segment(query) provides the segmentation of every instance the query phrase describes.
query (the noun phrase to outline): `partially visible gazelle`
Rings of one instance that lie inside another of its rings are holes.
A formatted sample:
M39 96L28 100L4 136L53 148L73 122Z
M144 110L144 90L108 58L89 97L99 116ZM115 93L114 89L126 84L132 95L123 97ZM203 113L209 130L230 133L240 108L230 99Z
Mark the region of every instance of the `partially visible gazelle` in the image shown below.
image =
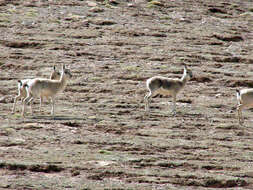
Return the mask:
M242 110L245 109L253 108L253 88L248 89L236 90L237 96L238 105L237 103L238 119L239 123L241 126L244 122L244 119L242 115Z

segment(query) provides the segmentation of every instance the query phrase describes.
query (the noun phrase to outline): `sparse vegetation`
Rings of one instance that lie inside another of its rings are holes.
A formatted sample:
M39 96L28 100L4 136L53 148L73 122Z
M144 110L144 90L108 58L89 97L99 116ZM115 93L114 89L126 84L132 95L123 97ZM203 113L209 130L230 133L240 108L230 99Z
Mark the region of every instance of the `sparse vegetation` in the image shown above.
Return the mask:
M11 22L9 17L10 15L6 13L0 13L0 23L10 23Z
M27 17L37 17L38 15L38 11L34 9L30 9L26 11L25 14Z
M111 153L111 152L104 150L99 150L100 155L101 154L110 155Z
M156 0L152 0L148 2L147 7L147 8L151 8L157 6L163 6L163 3L159 2L161 1Z

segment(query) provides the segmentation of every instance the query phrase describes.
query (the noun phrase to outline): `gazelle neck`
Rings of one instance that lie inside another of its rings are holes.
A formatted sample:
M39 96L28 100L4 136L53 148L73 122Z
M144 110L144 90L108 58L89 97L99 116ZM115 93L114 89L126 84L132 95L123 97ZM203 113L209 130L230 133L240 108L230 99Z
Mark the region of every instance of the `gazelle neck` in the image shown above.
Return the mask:
M184 72L180 80L181 80L183 87L185 85L188 80L187 73L187 72L186 68L184 68Z
M61 90L65 88L67 84L67 79L65 74L63 70L62 72L64 73L62 73L59 81L60 83L59 89Z

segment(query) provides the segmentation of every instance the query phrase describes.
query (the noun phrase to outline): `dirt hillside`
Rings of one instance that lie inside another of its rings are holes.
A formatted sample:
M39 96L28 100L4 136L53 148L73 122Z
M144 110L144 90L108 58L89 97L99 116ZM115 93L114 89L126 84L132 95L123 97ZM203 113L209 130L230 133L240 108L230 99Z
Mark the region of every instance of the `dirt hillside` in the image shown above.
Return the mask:
M251 0L184 0L138 0L134 1L120 0L22 0L0 0L0 169L0 189L37 189L128 190L132 189L151 190L232 189L230 190L253 189L253 115L251 110L244 110L245 126L238 125L236 110L236 90L253 86L253 4ZM47 100L43 105L41 114L39 110L39 98L33 104L35 112L32 116L28 106L25 118L21 117L21 105L19 101L15 114L11 113L17 90L18 80L39 77L48 78L54 65L60 70L62 64L66 64L73 76L63 93L56 97L55 117L50 116L51 107ZM143 98L147 92L145 81L152 76L159 75L174 78L182 77L184 62L193 71L193 77L177 97L177 113L174 117L171 112L171 97L159 97L152 99L150 115L145 114Z

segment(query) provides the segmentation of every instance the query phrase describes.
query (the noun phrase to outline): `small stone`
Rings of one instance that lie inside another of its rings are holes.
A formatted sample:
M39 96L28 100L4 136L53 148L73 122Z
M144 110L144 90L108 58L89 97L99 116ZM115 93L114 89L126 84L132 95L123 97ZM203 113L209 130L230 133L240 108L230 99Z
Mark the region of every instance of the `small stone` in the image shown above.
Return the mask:
M97 5L97 3L91 1L87 1L87 5L90 7L96 7Z
M90 12L99 13L99 12L103 12L104 10L104 9L97 7L91 7L93 8L89 9Z
M223 95L220 93L219 93L215 95L215 98L218 98Z
M116 0L109 0L109 3L112 4L116 5L120 3Z
M249 171L244 173L246 174L245 175L248 177L253 177L253 172Z
M131 3L128 3L127 6L130 7L135 7L135 4Z
M81 23L82 26L88 27L89 25L89 20L83 20Z
M3 97L0 98L0 103L6 103L6 97L5 96Z

